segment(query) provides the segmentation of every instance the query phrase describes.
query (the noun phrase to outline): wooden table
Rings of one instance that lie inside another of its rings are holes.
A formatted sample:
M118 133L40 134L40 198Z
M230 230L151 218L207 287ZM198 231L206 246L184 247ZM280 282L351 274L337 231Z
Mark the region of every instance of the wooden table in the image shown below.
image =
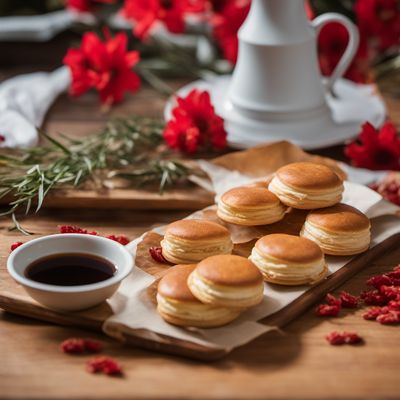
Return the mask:
M0 399L120 399L159 398L165 399L204 398L234 399L238 398L301 399L399 399L398 369L400 364L399 339L399 327L385 326L361 319L362 310L346 311L341 318L322 319L315 316L312 309L290 325L284 331L271 333L235 351L224 360L208 364L163 355L133 348L128 348L105 337L74 329L50 325L0 312ZM187 212L155 212L75 210L45 210L24 220L25 227L41 234L55 233L57 224L74 224L99 231L104 234L119 233L134 238L155 224L165 223L185 216ZM50 133L60 132L81 135L97 130L109 116L100 113L95 94L90 94L74 101L63 95L51 109L45 127ZM87 356L67 356L58 349L62 340L74 336L90 336L105 341L107 354L115 357L124 365L126 376L120 379L88 374L83 370ZM147 87L113 110L112 116L133 112L159 116L165 100ZM389 269L400 262L400 250L382 258L372 265L366 265L365 270L340 289L359 294L367 277ZM356 331L365 338L367 344L360 346L330 346L323 337L333 330ZM8 242L1 244L0 255L3 266L11 243L21 239L19 234L8 232ZM342 147L335 147L318 153L342 158ZM2 219L0 229L6 232L9 222ZM4 70L0 77L12 74L14 70ZM391 100L391 107L395 110L396 103Z

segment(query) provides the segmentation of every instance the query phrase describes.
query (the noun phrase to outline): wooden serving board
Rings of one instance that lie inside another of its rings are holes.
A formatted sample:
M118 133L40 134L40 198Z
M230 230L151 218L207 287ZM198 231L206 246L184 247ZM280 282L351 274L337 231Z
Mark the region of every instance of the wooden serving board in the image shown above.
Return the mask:
M30 298L24 291L22 287L16 283L8 276L4 263L0 268L0 307L9 312L61 325L72 326L92 330L101 331L103 321L111 315L111 310L106 303L92 309L74 313L64 313L53 311L43 307ZM354 258L347 264L322 282L311 288L289 305L278 312L262 320L263 323L281 328L303 313L315 303L321 300L325 295L341 285L363 269L376 258L392 251L400 246L400 233L392 236L368 251ZM125 337L128 344L155 351L187 357L200 360L215 360L225 356L227 352L210 348L196 344L161 335L156 335L152 332L143 331Z

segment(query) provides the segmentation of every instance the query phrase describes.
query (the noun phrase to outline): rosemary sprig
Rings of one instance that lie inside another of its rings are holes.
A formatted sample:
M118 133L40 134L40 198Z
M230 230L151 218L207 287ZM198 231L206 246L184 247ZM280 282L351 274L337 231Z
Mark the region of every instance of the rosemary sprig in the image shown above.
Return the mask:
M102 132L79 139L71 138L63 135L61 141L40 131L41 136L47 140L48 145L22 150L0 150L0 199L5 197L10 198L7 209L0 216L10 215L14 224L13 229L17 229L26 234L30 233L22 228L17 219L16 213L23 210L27 215L35 205L34 212L38 212L42 206L45 198L51 190L61 187L77 187L88 181L100 186L110 170L116 175L129 178L133 186L141 186L149 183L158 184L161 193L168 187L185 178L191 171L181 163L176 161L163 159L158 147L162 142L163 123L158 119L139 117L134 116L126 119L117 119L110 122Z
M132 181L135 186L141 186L148 183L159 182L159 190L162 195L166 188L171 186L189 175L192 171L187 167L181 163L173 160L157 160L152 162L151 162L144 168L129 172L120 172L116 171L109 176L112 177L117 176Z

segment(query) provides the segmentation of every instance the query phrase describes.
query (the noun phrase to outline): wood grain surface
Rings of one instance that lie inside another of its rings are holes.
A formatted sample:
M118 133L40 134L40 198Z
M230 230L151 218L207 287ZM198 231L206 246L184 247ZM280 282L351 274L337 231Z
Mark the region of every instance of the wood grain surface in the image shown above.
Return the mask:
M105 337L79 329L57 326L0 312L0 399L155 399L239 399L243 398L298 399L399 399L398 368L400 364L399 339L399 327L385 326L360 318L363 310L345 311L340 318L318 319L311 309L281 331L268 334L237 350L221 361L205 364L125 346ZM187 212L171 211L77 210L54 210L44 211L23 221L26 227L40 234L55 233L57 224L75 224L99 231L104 234L123 233L133 238L148 230L153 225L172 221L184 217ZM90 133L102 126L108 116L99 114L96 95L90 94L77 100L62 96L52 108L45 125L50 133L63 132L79 135ZM105 352L119 360L125 368L125 377L120 379L87 374L83 368L88 356L66 356L59 351L59 343L69 336L89 336L103 340L106 346ZM365 280L371 275L384 272L400 262L400 248L365 265L363 270L338 289L358 293L364 288ZM138 112L149 115L160 115L165 99L149 89L145 89L112 111L116 115ZM363 346L329 346L323 337L333 330L356 331L366 339ZM5 237L1 244L0 255L3 266L12 242L26 239L15 232L8 232L9 221L1 219L0 228ZM319 150L320 154L343 159L342 147ZM26 68L2 70L0 78L33 70ZM390 98L390 108L399 110L399 102ZM176 82L176 87L184 82Z

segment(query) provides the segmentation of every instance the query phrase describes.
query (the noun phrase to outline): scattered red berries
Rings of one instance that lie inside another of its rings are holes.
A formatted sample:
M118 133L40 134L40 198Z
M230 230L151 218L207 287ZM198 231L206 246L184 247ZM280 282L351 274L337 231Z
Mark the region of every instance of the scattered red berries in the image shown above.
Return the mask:
M123 245L127 245L130 241L131 240L127 237L123 235L118 235L120 236L114 235L110 235L105 237L111 240L115 241Z
M330 316L334 317L338 316L339 313L341 308L339 307L341 306L334 305L321 304L317 307L316 311L316 314L319 316Z
M63 352L69 354L85 354L89 353L92 354L101 352L103 350L103 346L101 342L90 339L76 338L69 338L61 343L60 347ZM107 375L119 376L123 375L123 371L121 365L113 359L107 356L98 356L87 361L86 366L86 370L91 373L103 373Z
M335 296L329 293L326 296L326 302L329 304L320 304L316 309L316 314L319 316L329 316L334 317L338 316L342 306L342 302L341 299L336 298Z
M69 338L61 343L60 347L64 353L73 354L94 353L98 353L102 351L103 345L99 342L91 339L73 338Z
M17 248L21 246L24 243L19 241L14 243L10 246L10 250L11 252L13 251Z
M121 365L116 361L110 357L105 356L101 356L92 359L87 362L86 367L87 371L91 373L103 373L107 375L118 376L123 375L123 371Z
M82 234L97 235L99 234L95 231L89 231L83 228L77 227L79 226L67 225L60 225L59 227L58 225L59 231L59 232L63 234L66 233L77 233Z
M86 229L77 226L69 225L62 225L58 226L60 234L61 233L72 233L87 234L96 236L99 235L98 232L94 231L89 231ZM109 235L104 237L117 242L123 245L127 245L130 241L130 239L124 235Z
M363 318L369 320L375 320L382 324L396 324L400 323L400 265L398 265L390 272L372 277L367 281L367 285L372 286L376 289L362 292L360 297L363 299L365 304L377 306L380 307L371 307L363 314Z
M363 340L357 333L353 332L342 332L342 333L335 331L333 331L326 336L326 340L332 345L354 344L357 344L363 342Z
M373 290L369 291L363 291L359 297L363 300L365 304L370 305L381 306L385 304L387 299L386 298L386 297L377 290Z
M400 264L389 272L369 278L366 283L375 289L363 291L359 298L343 291L340 294L338 299L330 293L326 297L326 304L320 304L316 310L318 316L337 316L341 308L357 308L361 298L365 304L374 306L368 308L361 316L366 320L375 320L382 324L400 324ZM334 331L329 334L326 338L329 343L334 345L361 343L362 339L357 333L345 332L341 333Z
M376 320L376 318L380 315L381 311L381 307L370 307L366 312L362 314L363 318L367 320Z
M168 263L168 262L164 257L162 253L162 248L160 247L150 247L149 249L149 253L154 260L159 263Z
M377 316L376 321L382 324L399 324L400 322L400 311L396 310L391 310L389 309L388 311Z

